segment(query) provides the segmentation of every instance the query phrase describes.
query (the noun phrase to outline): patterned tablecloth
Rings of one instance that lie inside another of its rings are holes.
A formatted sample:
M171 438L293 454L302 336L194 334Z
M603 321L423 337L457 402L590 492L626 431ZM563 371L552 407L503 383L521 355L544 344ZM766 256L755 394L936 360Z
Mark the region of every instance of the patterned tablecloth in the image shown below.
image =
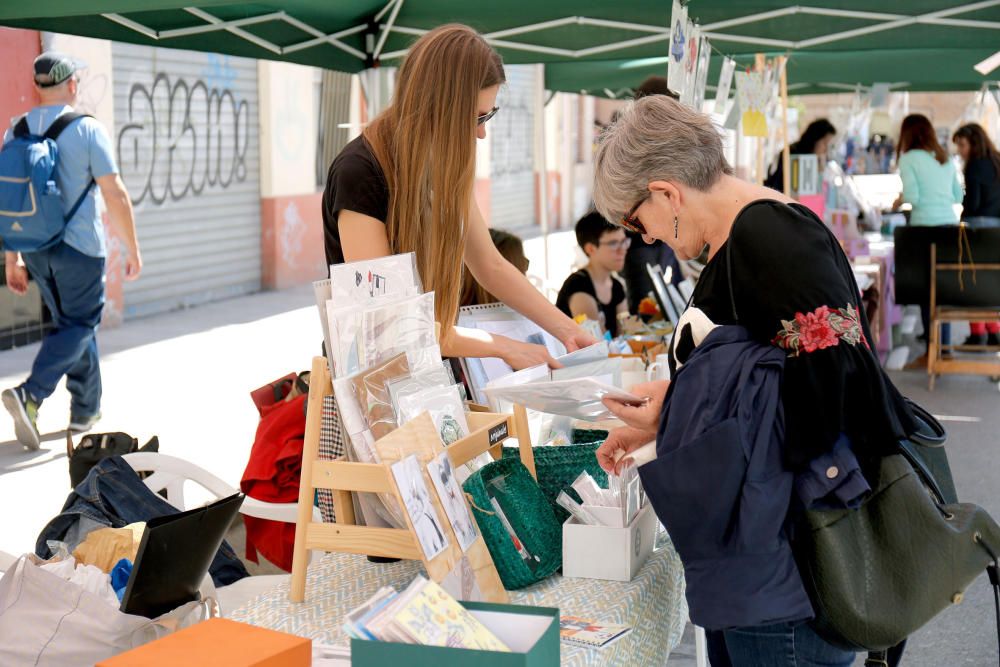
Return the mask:
M575 667L606 665L662 666L680 641L688 616L684 592L684 578L680 559L665 533L661 533L656 550L634 579L629 583L555 576L531 587L510 593L512 604L560 608L561 615L573 615L605 622L632 625L633 632L603 650L586 649L561 644L561 664ZM365 602L380 586L391 585L401 591L423 569L418 561L405 561L389 564L372 564L363 556L329 552L313 562L309 569L305 603L298 604L288 601L289 580L230 614L232 619L309 638L324 644L346 645L348 640L341 627L345 613Z

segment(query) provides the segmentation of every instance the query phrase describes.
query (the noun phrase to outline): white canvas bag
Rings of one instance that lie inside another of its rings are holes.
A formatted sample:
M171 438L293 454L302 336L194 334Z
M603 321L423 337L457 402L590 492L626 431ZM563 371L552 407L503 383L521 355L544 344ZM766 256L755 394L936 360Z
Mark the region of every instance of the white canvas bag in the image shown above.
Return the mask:
M208 618L213 601L190 602L156 619L126 614L94 594L39 567L42 561L29 554L21 557L0 579L0 665L34 665L38 667L91 667L98 662Z

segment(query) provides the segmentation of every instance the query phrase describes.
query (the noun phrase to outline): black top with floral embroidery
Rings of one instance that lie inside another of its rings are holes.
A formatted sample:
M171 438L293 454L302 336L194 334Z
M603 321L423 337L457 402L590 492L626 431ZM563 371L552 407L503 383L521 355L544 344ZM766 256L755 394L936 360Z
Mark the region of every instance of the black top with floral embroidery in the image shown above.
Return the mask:
M704 269L692 297L692 308L702 312L709 322L686 328L683 317L673 349L675 364L684 362L695 346L699 336L690 331L710 325L741 324L756 339L788 350L782 389L786 424L785 463L796 469L830 450L841 433L847 433L857 456L890 454L896 440L914 431L914 418L902 397L886 375L868 341L872 339L850 263L833 234L810 210L798 204L788 205L772 200L760 200L747 205L737 216L729 238Z

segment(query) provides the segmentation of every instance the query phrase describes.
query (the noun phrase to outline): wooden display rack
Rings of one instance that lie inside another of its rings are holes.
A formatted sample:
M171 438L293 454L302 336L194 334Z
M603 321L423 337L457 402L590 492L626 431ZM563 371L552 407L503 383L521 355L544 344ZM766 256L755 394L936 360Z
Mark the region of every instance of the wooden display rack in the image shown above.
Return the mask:
M311 549L422 561L429 578L440 583L467 556L485 601L503 603L509 600L481 534L464 554L424 467L424 475L439 521L448 539L448 547L432 560L426 559L406 512L407 528L401 529L358 526L351 493L366 492L388 495L395 498L400 508L404 506L391 469L391 464L412 454L417 456L423 466L446 450L453 467L461 466L487 451L496 459L501 458L503 441L511 437L517 437L523 461L534 476L536 471L524 408L517 408L514 415L474 412L466 415L472 433L445 448L430 417L424 414L375 442L383 463L376 464L319 460L319 443L323 398L334 393L326 360L319 356L313 360L308 400L290 595L291 602L302 602L305 598L306 573ZM313 522L313 501L316 488L332 490L337 523Z

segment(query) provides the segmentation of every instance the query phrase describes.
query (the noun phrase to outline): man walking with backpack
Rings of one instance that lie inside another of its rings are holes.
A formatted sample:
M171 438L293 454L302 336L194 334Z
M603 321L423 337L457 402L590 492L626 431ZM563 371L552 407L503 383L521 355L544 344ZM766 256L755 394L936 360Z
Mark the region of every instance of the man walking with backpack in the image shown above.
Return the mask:
M41 103L8 129L0 156L0 193L0 232L5 252L6 285L19 296L27 292L29 273L36 282L52 317L52 327L43 340L27 381L17 387L1 392L0 397L13 418L18 441L31 450L41 447L36 422L39 405L52 394L63 375L71 398L69 432L87 432L99 420L102 389L96 333L105 301L106 240L94 186L101 190L113 228L124 244L125 280L136 280L142 267L130 197L118 173L111 141L103 125L91 117L72 112L80 83L77 72L84 65L61 53L45 52L34 61L34 79Z

